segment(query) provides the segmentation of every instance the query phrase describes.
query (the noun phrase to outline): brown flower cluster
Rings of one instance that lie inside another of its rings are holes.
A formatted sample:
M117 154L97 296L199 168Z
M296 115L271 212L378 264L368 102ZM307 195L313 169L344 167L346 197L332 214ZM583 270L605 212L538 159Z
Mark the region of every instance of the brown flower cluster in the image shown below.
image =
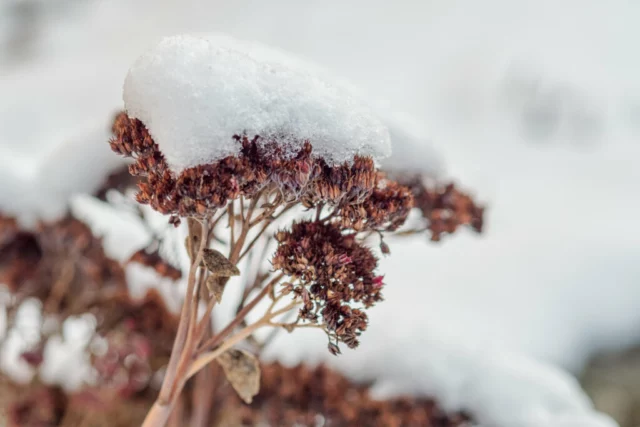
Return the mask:
M50 223L42 223L33 231L21 230L15 221L7 217L0 217L0 282L7 285L13 296L9 315L13 316L15 311L26 298L35 298L41 301L44 313L59 319L60 323L70 316L91 313L97 319L97 334L106 334L116 330L149 338L154 355L159 356L152 364L155 369L159 369L167 363L178 324L177 315L169 312L161 295L152 289L140 300L132 300L127 287L123 265L105 255L100 239L96 238L85 224L69 215L60 220ZM130 262L138 261L169 277L179 276L180 272L154 253L148 254L142 249ZM23 360L35 367L42 362L44 343L38 343L22 354Z
M330 343L330 351L338 353L337 341L343 342L353 349L358 345L358 336L367 328L367 314L361 309L352 307L352 303L360 303L365 309L382 300L381 289L383 285L382 277L375 274L377 259L370 250L359 243L354 234L344 234L338 225L334 223L304 221L294 223L289 231L281 231L277 233L278 247L272 261L273 267L291 277L283 292L287 293L292 292L304 301L299 314L300 319L315 323L321 321L325 324L330 337L335 339L335 343Z
M378 180L374 162L369 158L355 157L352 163L330 167L323 159L312 157L312 145L306 141L295 155L285 155L282 147L275 141L264 140L258 136L250 138L244 134L233 137L240 146L238 155L224 158L214 163L187 169L179 174L171 172L162 154L145 127L139 120L130 118L124 112L117 117L113 127L115 136L110 142L112 150L122 155L135 158L135 163L130 166L130 173L147 179L138 183L139 191L137 198L140 203L149 204L160 212L182 217L191 216L200 217L208 215L241 195L252 199L264 188L274 188L279 189L286 201L299 201L308 208L320 203L342 204L361 203L375 190Z
M96 380L98 385L85 390L85 396L91 396L91 401L98 405L108 406L114 399L128 399L148 388L153 372L149 362L152 354L152 347L150 338L127 328L121 328L109 331L104 338L107 345L104 353L94 356L92 363L97 376Z
M370 195L362 203L343 205L339 210L342 226L346 228L351 228L356 231L370 230L387 231L395 231L404 224L414 203L413 196L410 189L392 180L386 178L383 173L378 172L376 176L376 185Z
M142 300L132 299L128 293L119 294L110 300L108 304L104 304L95 314L97 318L99 327L98 332L106 334L114 330L120 330L128 336L134 336L139 335L148 339L148 344L151 348L152 358L149 365L155 370L161 369L166 363L170 355L174 338L178 328L179 317L169 310L161 294L152 289L147 292Z
M471 197L458 189L454 184L428 186L421 177L413 177L398 180L410 189L413 195L415 208L420 210L430 232L432 241L440 241L444 234L453 234L459 227L466 226L479 233L482 231L484 223L484 207L477 205Z
M463 414L447 414L431 400L426 398L396 398L388 400L375 400L370 397L368 386L354 384L338 373L323 365L314 368L302 365L291 368L285 367L277 363L262 366L262 381L260 392L249 406L241 405L238 399L230 394L227 399L234 402L225 402L222 406L231 409L225 413L228 418L222 425L245 426L265 425L286 427L323 425L329 427L366 426L395 427L458 427L469 426L469 418Z
M69 315L82 313L94 304L99 303L96 299L98 295L107 291L116 292L126 290L123 271L120 265L106 256L100 242L86 225L70 215L56 222L39 224L35 231L22 230L5 220L0 233L4 244L0 244L0 281L8 286L18 304L26 298L32 297L41 300L46 312Z
M6 427L135 427L140 426L151 403L150 399L119 399L113 402L107 407L97 407L90 397L83 393L75 393L69 394L60 388L52 386L35 386L26 390L19 390L2 403L8 406L6 420Z
M240 146L239 155L227 157L216 162L187 169L176 175L169 168L159 148L155 143L142 122L121 113L116 119L113 128L115 136L111 143L112 150L122 155L136 159L129 169L132 174L143 178L138 181L138 201L150 205L160 212L173 215L173 223L180 222L176 217L207 216L240 196L252 198L265 189L278 189L286 201L300 201L307 209L324 203L334 207L336 217L340 218L342 226L359 232L364 230L395 231L403 225L412 208L418 208L426 220L431 239L438 242L443 235L453 233L461 226L468 226L479 233L482 229L484 208L476 204L471 197L460 191L452 184L441 186L426 185L422 177L408 176L390 177L376 170L373 159L355 156L353 163L329 167L323 159L313 157L311 143L305 142L299 152L293 156L285 154L277 142L264 140L258 136L235 135L235 139Z

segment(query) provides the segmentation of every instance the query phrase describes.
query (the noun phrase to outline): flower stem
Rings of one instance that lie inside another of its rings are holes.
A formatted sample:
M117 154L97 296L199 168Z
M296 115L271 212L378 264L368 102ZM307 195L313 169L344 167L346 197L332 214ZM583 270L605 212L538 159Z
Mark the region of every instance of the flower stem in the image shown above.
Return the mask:
M208 229L206 221L203 221L201 225L202 229L201 236L199 243L199 249L190 268L188 279L187 290L181 313L178 329L159 396L144 421L142 427L161 427L165 426L170 415L175 401L174 394L181 392L175 388L178 381L178 367L186 354L187 358L193 349L186 345L190 332L189 328L192 324L192 312L197 308L197 300L193 297L196 281L196 274L203 256L203 252L207 245L208 241ZM190 240L194 234L190 231Z

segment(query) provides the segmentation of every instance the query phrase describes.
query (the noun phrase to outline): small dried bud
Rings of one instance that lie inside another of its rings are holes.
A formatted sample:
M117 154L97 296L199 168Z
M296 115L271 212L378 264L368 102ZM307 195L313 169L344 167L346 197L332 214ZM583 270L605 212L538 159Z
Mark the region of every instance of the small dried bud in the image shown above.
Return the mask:
M331 354L335 356L336 356L342 353L341 352L338 346L338 345L335 344L330 342L328 345L328 349Z
M290 283L283 283L283 286L280 292L281 292L282 295L286 295L290 294L293 290L294 288L292 284Z
M383 254L386 255L390 254L390 248L386 242L382 241L381 241L380 245L380 249Z
M231 277L240 275L240 271L234 264L230 262L228 258L218 251L214 249L205 249L203 253L203 258L205 265L214 277Z
M224 371L227 379L242 400L249 404L252 402L254 396L259 393L260 381L260 367L256 357L245 351L235 349L231 349L221 355L216 359Z
M384 280L384 276L376 276L375 278L374 276L372 283L375 288L380 288L384 285L383 280Z

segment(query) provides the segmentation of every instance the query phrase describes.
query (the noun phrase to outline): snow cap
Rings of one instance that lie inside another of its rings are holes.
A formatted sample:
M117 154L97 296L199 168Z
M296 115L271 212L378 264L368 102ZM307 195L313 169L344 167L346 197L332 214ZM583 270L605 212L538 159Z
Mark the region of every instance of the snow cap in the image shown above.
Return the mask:
M166 38L136 61L126 77L123 97L128 115L144 123L174 173L191 167L212 162L237 153L240 147L232 136L245 133L249 136L274 137L284 145L287 153L296 154L306 139L312 144L314 156L320 156L331 165L352 161L355 155L370 156L377 160L390 155L391 147L388 129L357 95L349 93L343 85L330 83L322 73L317 74L303 62L282 52L218 35L207 36L181 35Z

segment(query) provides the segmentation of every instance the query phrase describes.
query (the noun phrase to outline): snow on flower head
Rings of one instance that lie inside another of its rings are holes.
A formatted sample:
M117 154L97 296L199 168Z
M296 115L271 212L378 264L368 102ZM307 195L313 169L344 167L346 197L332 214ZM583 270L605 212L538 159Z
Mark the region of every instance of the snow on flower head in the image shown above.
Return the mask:
M127 114L143 123L163 154L170 169L177 174L188 168L213 162L238 153L240 149L233 135L259 136L268 140L275 137L288 155L295 155L307 140L313 147L313 156L322 158L331 166L352 161L355 155L369 156L376 160L390 155L389 131L371 111L341 85L335 85L319 77L302 62L283 53L254 44L237 42L228 37L183 35L163 39L157 46L140 57L130 69L124 85L124 98Z
M284 200L301 202L307 207L322 203L347 205L365 200L377 185L379 176L374 163L390 153L389 131L365 105L361 104L344 83L330 84L305 63L280 52L254 44L238 42L223 36L178 36L164 39L158 46L138 59L127 76L124 88L126 114L120 114L114 125L113 151L137 159L129 171L146 179L139 184L138 200L163 213L179 216L206 216L241 196L252 198L265 188L278 188Z

